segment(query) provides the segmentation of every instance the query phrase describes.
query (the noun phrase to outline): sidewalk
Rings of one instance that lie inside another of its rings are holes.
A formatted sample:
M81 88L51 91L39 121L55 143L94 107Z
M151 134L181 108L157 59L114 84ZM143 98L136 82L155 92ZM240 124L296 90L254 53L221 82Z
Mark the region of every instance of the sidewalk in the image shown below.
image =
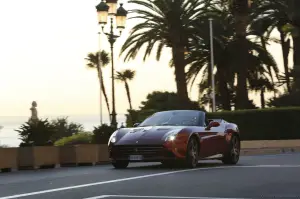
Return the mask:
M296 152L300 152L300 140L265 140L261 141L242 141L241 146L241 155L260 155L267 154L265 155L272 154L291 153Z

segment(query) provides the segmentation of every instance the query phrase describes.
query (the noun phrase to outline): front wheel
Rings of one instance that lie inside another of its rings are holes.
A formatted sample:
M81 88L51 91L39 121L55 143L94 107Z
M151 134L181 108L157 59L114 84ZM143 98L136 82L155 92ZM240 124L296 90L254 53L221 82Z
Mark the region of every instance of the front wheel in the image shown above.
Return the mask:
M224 155L224 159L223 157L222 161L225 165L226 164L232 165L237 164L238 160L239 162L240 150L240 140L238 136L234 135L231 137L230 144L230 149L228 153Z
M195 137L192 137L189 141L187 148L187 152L185 165L189 168L196 168L198 163L199 149L199 145Z
M129 161L125 161L121 160L123 161L119 160L116 160L112 162L112 165L117 169L124 169L128 167L129 163Z

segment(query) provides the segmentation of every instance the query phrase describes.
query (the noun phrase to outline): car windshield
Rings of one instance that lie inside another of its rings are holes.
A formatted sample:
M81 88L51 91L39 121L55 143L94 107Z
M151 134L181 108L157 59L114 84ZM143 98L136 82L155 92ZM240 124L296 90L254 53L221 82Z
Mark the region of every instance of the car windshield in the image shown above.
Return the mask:
M196 111L166 111L164 112L160 112L156 113L142 122L139 126L139 127L152 126L195 126L199 125L199 113Z

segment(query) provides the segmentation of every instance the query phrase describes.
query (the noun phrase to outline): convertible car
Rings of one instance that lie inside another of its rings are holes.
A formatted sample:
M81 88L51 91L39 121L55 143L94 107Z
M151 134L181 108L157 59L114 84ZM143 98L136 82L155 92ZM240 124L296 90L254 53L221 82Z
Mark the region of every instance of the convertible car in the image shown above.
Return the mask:
M237 125L221 119L207 119L205 112L192 110L176 110L172 111L166 111L158 112L149 117L139 124L135 124L133 128L120 128L112 134L108 142L109 154L113 166L118 169L125 168L129 165L129 162L160 162L167 166L171 166L177 162L183 163L187 168L195 168L199 160L208 159L220 160L225 164L235 164L239 161L240 147L240 134Z

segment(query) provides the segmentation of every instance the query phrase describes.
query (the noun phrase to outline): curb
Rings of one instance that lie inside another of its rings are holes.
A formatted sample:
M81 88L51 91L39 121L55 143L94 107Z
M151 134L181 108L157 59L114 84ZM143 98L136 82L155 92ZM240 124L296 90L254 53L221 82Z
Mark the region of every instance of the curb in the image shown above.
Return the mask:
M242 156L255 155L267 155L280 154L284 154L289 153L287 154L295 153L299 153L300 151L300 147L282 147L280 148L261 148L257 149L253 148L251 149L249 148L241 149L240 155Z

